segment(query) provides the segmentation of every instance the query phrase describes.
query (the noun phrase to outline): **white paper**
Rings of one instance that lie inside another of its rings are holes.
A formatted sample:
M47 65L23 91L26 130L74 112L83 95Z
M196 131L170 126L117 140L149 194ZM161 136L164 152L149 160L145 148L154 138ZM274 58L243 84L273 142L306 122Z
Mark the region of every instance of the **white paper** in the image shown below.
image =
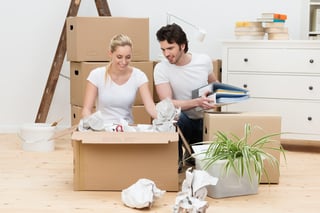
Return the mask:
M133 208L141 209L142 208L151 208L152 205L154 201L162 196L166 192L163 190L158 189L153 181L146 179L139 179L138 181L126 189L123 190L121 194L122 202L127 206Z
M174 213L185 212L204 213L209 206L205 199L207 195L207 191L206 186L211 185L216 185L218 181L218 178L212 176L205 171L201 170L195 170L190 168L186 170L186 177L182 184L182 191L178 193L175 203L174 209Z

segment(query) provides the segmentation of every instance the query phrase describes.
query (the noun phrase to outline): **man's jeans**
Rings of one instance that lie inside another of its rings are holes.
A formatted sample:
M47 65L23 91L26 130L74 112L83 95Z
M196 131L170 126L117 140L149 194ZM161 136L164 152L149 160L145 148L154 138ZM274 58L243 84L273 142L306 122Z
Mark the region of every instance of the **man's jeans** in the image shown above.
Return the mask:
M187 115L182 112L181 111L177 124L178 125L188 144L193 144L198 142L202 142L203 138L203 119L190 119ZM182 162L183 158L183 152L182 145L183 143L181 138L179 135L179 148L178 146L179 154L179 162Z

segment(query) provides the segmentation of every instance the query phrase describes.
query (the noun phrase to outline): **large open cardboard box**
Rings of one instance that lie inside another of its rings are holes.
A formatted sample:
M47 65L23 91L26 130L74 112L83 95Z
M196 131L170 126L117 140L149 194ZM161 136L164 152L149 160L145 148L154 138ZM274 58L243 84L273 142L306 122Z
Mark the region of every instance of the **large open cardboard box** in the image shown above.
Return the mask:
M179 191L178 166L178 133L174 132L165 132L161 133L149 132L83 132L75 131L72 135L72 141L74 153L74 190L122 190L132 185L138 180L142 178L146 178L154 181L158 188L168 191Z
M260 113L238 112L212 112L204 114L204 124L203 140L208 141L212 140L217 131L221 131L229 134L230 133L237 135L239 137L244 137L244 126L246 123L250 123L252 127L255 126L261 127L263 131L253 131L250 137L250 142L252 142L263 136L267 134L277 133L281 133L281 116L276 114L266 113ZM268 174L268 179L264 174L262 177L260 183L279 183L280 172L279 169L275 168L267 162L265 162L265 168ZM272 154L280 163L280 152L275 150L268 150L268 153ZM280 135L273 138L272 146L276 147L280 147Z

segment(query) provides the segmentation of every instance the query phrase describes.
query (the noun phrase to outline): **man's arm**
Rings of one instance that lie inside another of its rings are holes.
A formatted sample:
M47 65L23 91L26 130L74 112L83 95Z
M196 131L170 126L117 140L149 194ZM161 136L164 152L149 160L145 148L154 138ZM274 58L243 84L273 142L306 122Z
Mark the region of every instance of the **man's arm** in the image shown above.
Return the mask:
M208 75L208 83L217 82L219 82L213 72L212 73Z

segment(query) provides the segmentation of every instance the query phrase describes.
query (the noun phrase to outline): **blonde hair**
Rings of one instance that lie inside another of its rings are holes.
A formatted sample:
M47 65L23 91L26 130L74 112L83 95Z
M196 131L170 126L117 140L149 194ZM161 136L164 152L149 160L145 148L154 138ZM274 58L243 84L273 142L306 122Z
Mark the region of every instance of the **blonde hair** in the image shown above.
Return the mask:
M130 46L131 48L133 47L132 42L132 41L129 36L122 34L116 34L118 35L114 35L110 41L109 45L109 49L112 54L115 50L116 52L117 47L122 46ZM110 61L106 67L105 82L107 79L108 73L112 63L112 61Z

